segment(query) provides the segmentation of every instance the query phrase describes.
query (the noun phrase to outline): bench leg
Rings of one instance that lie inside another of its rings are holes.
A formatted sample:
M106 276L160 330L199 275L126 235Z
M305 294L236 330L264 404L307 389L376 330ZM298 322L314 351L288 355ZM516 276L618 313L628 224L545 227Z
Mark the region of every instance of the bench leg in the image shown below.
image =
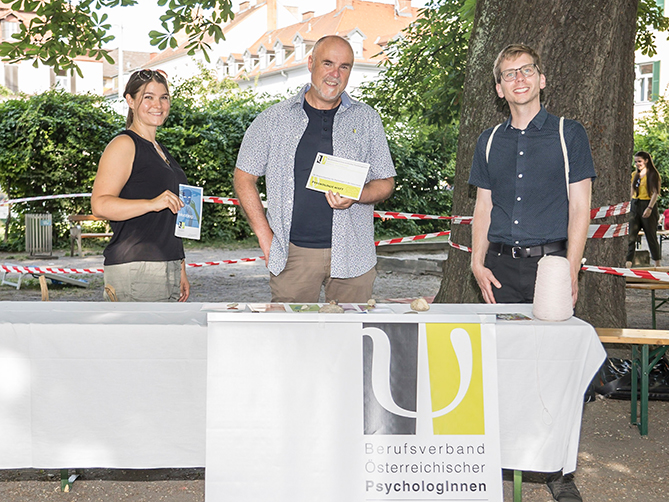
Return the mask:
M652 314L652 329L656 329L656 304L655 289L651 290L651 294Z
M640 425L637 421L637 411L638 389L638 378L641 372L640 363L639 347L636 345L632 345L632 357L631 380L631 412L630 419L632 425Z
M640 418L639 427L640 433L643 437L648 434L648 409L649 377L650 368L649 367L649 346L645 344L641 347L641 375Z
M513 502L522 502L522 471L518 470L514 470L513 475Z

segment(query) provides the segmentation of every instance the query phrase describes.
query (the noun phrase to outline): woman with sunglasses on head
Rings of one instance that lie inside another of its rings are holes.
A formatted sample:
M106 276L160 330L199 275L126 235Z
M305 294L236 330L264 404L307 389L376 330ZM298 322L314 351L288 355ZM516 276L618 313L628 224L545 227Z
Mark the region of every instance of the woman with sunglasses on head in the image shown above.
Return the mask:
M644 151L640 151L635 154L634 159L636 170L632 175L628 249L625 268L631 268L634 260L636 243L639 231L643 229L655 266L661 266L661 257L660 248L656 233L659 219L659 214L657 206L661 183L660 175L653 162L650 154Z
M156 129L166 121L170 108L170 99L167 81L163 71L139 70L131 75L123 93L129 108L126 128L109 143L100 160L91 198L92 211L95 216L109 220L114 234L104 253L105 299L115 301L185 301L189 298L190 287L185 270L185 256L181 238L174 236L176 214L184 204L178 197L179 184L187 184L185 173L165 148L156 141Z

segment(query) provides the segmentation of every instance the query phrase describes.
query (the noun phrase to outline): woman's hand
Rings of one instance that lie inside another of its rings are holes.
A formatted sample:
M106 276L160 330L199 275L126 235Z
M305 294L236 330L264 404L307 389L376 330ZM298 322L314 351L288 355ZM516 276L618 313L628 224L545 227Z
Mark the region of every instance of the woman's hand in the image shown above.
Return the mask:
M181 292L178 302L186 302L189 297L190 293L190 284L188 280L185 268L185 259L182 263L180 285L180 292Z
M165 190L164 192L150 201L150 206L152 211L157 212L167 208L175 214L184 206L183 202L175 193L170 190Z
M652 213L652 209L651 207L647 207L642 214L642 218L648 218L650 217Z

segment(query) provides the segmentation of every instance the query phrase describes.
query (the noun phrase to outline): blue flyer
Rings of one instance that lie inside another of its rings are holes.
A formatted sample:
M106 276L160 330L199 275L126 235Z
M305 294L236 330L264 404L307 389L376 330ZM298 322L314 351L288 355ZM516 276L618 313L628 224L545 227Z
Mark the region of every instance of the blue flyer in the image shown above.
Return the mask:
M199 187L181 184L179 186L179 197L184 202L184 206L178 211L176 220L175 235L178 237L193 239L200 239L201 230L203 193L203 189Z

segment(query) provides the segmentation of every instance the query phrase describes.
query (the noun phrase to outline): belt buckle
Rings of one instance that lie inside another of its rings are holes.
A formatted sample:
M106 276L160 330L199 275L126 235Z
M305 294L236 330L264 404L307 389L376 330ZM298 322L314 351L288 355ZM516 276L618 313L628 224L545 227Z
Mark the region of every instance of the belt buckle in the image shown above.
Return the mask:
M511 248L512 252L512 257L515 259L523 257L519 254L516 253L520 253L521 249L523 248L519 246L515 246Z

